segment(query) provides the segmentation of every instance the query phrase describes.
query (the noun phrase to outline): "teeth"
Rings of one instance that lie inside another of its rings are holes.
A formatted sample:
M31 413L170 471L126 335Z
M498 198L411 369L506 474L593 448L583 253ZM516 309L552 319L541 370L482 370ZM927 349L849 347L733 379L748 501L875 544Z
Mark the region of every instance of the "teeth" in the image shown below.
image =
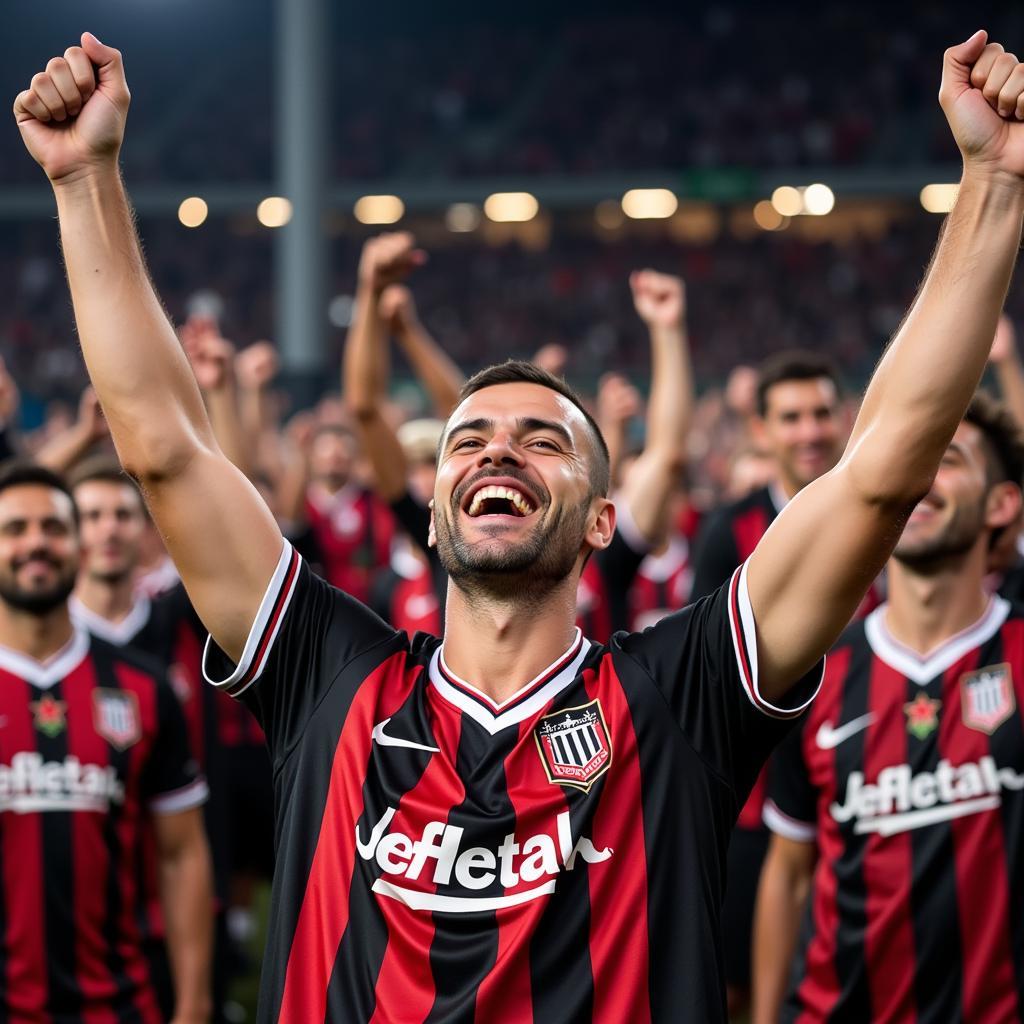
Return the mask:
M468 510L470 516L477 516L485 500L495 498L510 501L520 515L526 516L533 512L533 507L520 492L511 488L494 485L489 485L476 492Z

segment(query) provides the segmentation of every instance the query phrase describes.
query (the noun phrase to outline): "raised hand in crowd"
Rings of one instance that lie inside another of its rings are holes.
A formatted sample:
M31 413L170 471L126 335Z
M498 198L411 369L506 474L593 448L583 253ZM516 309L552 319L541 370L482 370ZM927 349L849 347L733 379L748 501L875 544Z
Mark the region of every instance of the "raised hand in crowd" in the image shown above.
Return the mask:
M625 376L617 372L610 372L603 375L599 382L596 400L596 418L608 447L613 486L619 485L622 460L628 449L628 437L629 425L641 412L643 404L639 391Z
M36 454L36 461L56 472L66 473L96 445L109 439L110 435L108 425L95 390L90 385L83 390L79 402L77 419L68 429L48 439Z
M994 371L1002 397L1018 423L1024 427L1024 368L1017 345L1016 332L1013 323L1007 314L1003 313L999 319L989 356L989 361Z

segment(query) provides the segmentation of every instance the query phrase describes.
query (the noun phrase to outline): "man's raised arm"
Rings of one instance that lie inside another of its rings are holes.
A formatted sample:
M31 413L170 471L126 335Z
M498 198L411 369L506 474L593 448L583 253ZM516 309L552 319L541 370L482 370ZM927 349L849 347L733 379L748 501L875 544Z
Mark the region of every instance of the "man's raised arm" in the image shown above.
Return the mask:
M225 652L237 659L282 552L282 539L273 518L244 476L224 457L216 443L192 371L149 280L118 168L118 157L130 98L119 53L87 33L78 46L51 60L14 102L14 114L26 146L54 186L67 272L85 360L124 468L142 483L150 508L201 618Z
M908 513L928 492L941 459L983 373L1020 242L1024 199L1024 66L997 44L988 44L981 31L945 54L939 99L964 160L958 201L946 222L934 256L913 306L874 374L846 452L836 469L804 489L786 508L751 557L745 577L750 606L739 610L757 623L758 689L773 704L818 660L845 627L866 590L891 553Z

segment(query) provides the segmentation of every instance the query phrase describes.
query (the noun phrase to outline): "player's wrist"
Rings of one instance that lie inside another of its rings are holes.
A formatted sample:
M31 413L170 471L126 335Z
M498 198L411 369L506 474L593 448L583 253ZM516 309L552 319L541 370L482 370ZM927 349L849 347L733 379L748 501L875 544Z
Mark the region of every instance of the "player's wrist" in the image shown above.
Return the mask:
M90 188L98 184L113 182L119 182L120 178L117 151L110 154L88 160L69 168L64 168L54 173L47 172L49 181L56 193L72 193Z
M964 157L960 193L971 192L999 201L1003 201L1018 207L1024 207L1024 177L992 162L978 158Z

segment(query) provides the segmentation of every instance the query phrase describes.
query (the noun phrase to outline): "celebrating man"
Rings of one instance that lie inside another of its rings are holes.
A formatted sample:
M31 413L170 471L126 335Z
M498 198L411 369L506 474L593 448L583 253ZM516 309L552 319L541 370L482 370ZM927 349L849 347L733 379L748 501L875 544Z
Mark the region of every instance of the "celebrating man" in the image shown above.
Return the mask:
M409 641L302 565L251 486L218 449L188 364L148 279L116 164L129 100L120 54L88 34L40 73L14 103L24 141L54 185L70 284L85 357L124 467L137 477L211 639L206 658L209 678L250 702L264 725L275 766L278 860L261 1010L262 1021L467 1020L723 1020L725 1013L718 925L727 835L765 757L817 689L822 660L891 552L901 523L928 488L982 373L1020 240L1024 195L1024 69L980 32L945 54L941 101L965 160L960 194L917 300L872 380L844 458L791 501L748 561L713 596L609 647L591 644L573 626L577 580L587 557L609 544L614 526L605 443L571 391L559 380L524 363L490 368L468 382L442 438L433 510L433 534L450 579L444 638Z

